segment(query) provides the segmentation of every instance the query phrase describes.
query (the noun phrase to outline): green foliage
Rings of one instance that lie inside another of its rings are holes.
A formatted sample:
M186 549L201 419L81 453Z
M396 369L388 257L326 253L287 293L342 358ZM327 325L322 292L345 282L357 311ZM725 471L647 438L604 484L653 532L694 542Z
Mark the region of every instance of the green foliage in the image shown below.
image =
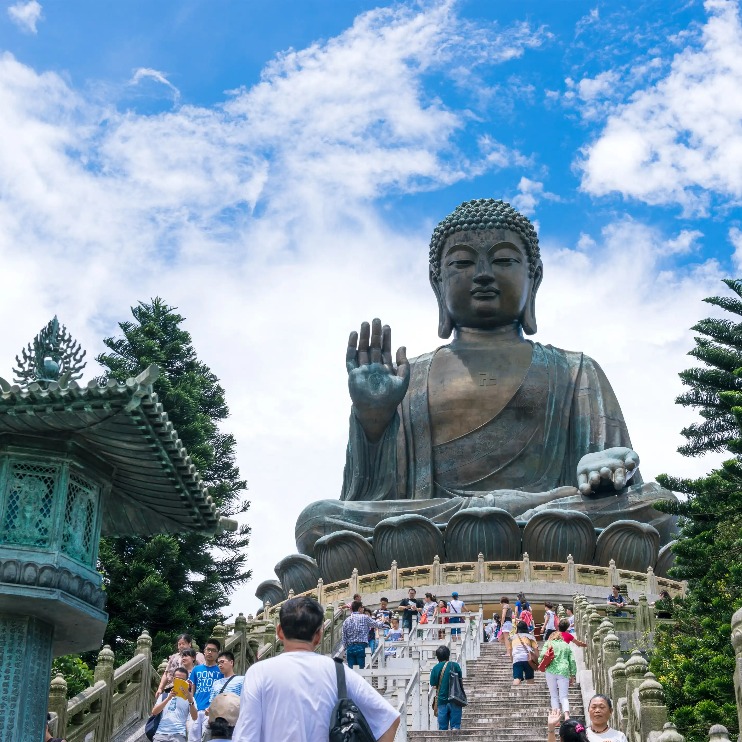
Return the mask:
M100 565L108 598L109 622L105 639L115 651L119 662L133 654L137 637L145 628L151 633L155 662L172 652L178 633L191 632L202 646L214 624L222 620L221 610L228 602L228 594L250 577L245 567L249 530L245 525L236 533L226 533L210 539L197 534L163 535L152 538L106 538L101 542ZM235 463L235 440L232 435L221 433L218 426L229 414L224 392L216 376L197 358L190 334L181 327L185 319L160 299L156 298L132 308L134 321L120 322L121 337L108 337L104 342L110 352L99 355L97 359L106 370L106 376L122 381L137 375L153 363L160 367L162 373L153 387L222 514L232 516L246 511L250 504L243 498L246 486Z
M67 698L69 699L81 692L83 690L93 685L94 675L92 671L81 657L77 655L65 655L54 659L52 665L52 676L59 674L63 675L67 683Z
M730 441L739 437L739 428L732 410L733 402L724 392L738 393L742 391L742 380L737 372L742 366L742 322L711 318L706 318L691 328L705 337L695 337L696 346L689 354L704 363L706 367L696 367L680 373L680 377L689 390L677 397L676 402L681 405L696 408L703 419L701 423L694 423L681 431L689 442L678 450L686 456L700 455L710 451L718 452L729 448ZM711 297L704 300L742 318L742 302L734 298L724 297ZM742 281L725 279L724 283L742 298ZM737 444L742 452L742 441Z
M737 738L738 728L734 688L735 656L730 640L732 615L742 604L742 460L738 455L704 477L692 480L662 476L657 479L662 486L687 495L687 502L662 504L661 509L679 516L680 536L673 548L676 562L670 574L675 578L689 581L687 597L673 606L674 627L660 627L657 632L650 667L664 687L672 719L688 742L706 742L710 725L722 724L728 728L732 739ZM698 407L705 422L684 429L689 444L679 450L687 455L725 449L737 454L742 453L742 394L739 390L742 361L742 325L720 320L706 320L693 328L712 337L717 345L698 338L694 356L713 366L714 370L695 369L680 374L684 381L696 386L676 401ZM742 316L742 304L738 300L715 297L707 301ZM742 282L726 281L727 285L742 297Z

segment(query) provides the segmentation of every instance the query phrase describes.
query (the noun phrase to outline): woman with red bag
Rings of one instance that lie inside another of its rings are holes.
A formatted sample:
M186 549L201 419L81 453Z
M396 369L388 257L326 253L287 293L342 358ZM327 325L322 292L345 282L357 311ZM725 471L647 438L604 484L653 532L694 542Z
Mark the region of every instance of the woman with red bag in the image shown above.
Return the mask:
M552 710L562 710L564 714L564 719L568 721L570 713L568 692L570 684L575 680L577 668L575 660L570 647L564 640L560 632L556 631L552 633L542 650L539 660L539 669L545 672L546 681L550 692Z

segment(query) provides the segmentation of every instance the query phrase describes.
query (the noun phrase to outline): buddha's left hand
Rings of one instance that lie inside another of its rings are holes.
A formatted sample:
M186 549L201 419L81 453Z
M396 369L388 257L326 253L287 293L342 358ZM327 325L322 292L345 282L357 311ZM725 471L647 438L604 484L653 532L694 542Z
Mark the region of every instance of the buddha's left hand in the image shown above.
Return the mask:
M577 467L577 483L581 494L588 495L611 486L616 490L624 489L640 462L638 454L630 448L622 447L614 447L598 452L586 454L581 458Z

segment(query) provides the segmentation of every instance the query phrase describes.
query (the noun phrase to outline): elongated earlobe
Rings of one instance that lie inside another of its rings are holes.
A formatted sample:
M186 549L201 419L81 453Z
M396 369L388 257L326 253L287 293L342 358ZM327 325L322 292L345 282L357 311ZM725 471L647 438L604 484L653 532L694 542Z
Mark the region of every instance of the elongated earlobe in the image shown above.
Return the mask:
M543 270L541 261L539 260L536 266L534 274L531 283L528 297L521 320L522 327L525 334L532 335L536 333L537 329L537 324L535 308L536 295L543 277Z
M429 279L438 303L439 313L439 317L438 334L440 338L447 339L451 336L453 329L453 321L445 306L443 299L443 295L440 284L431 271L429 274Z

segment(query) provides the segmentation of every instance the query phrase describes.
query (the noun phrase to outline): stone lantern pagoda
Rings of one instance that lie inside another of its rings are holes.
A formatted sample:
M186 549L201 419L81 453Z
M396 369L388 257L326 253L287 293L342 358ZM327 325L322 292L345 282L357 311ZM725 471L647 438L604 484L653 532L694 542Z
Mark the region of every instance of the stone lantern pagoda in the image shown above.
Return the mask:
M148 536L161 533L197 532L211 535L236 528L235 522L221 517L152 388L160 370L154 366L122 384L113 380L78 383L84 367L84 353L55 317L16 359L14 386L0 378L0 694L4 707L0 720L0 741L15 742L43 739L52 656L99 649L107 622L105 594L97 567L99 537L106 536Z

